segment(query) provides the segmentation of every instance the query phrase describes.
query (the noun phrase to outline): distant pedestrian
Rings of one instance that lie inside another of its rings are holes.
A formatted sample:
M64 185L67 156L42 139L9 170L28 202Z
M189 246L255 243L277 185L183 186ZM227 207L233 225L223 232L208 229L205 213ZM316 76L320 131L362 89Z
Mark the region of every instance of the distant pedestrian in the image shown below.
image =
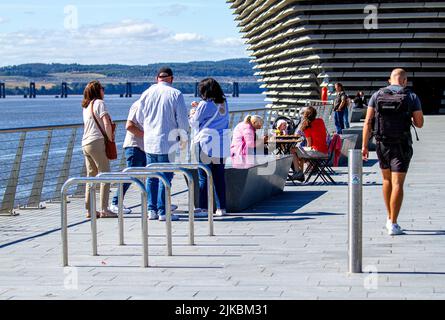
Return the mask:
M197 146L199 161L207 166L212 171L215 187L217 209L215 215L222 216L226 215L226 199L225 166L225 158L230 155L230 142L226 135L229 125L229 113L227 101L222 89L218 82L211 77L200 82L199 87L199 91L202 101L191 111L190 124L194 131L193 144ZM196 212L204 216L208 213L207 184L207 177L203 170L199 170L199 188L200 192L199 201L199 207Z
M85 160L88 177L94 177L100 173L106 172L110 172L110 162L106 155L105 140L105 134L110 141L114 141L111 118L104 101L104 87L97 81L92 81L86 87L84 91L84 98L82 103L83 111L84 132L82 142L82 148ZM92 213L101 218L116 218L117 216L108 209L110 186L109 184L101 184L100 191L100 197L101 211L96 213L90 212L90 207L89 184L86 188L86 199L87 218L91 218Z
M344 129L345 129L345 111L348 107L348 101L349 99L344 90L344 86L340 83L336 83L335 85L336 93L337 91L337 96L334 102L335 122L335 123L337 134L342 134Z
M125 154L127 165L128 168L133 167L145 167L147 164L147 160L146 155L144 151L144 132L143 125L137 121L136 114L141 104L140 100L136 101L130 109L126 125L126 135L123 146ZM111 211L118 214L119 192L117 191L112 201ZM131 184L124 184L123 189L123 195L125 195L129 188ZM124 214L130 214L131 210L124 207Z
M138 123L143 124L144 134L144 147L147 157L147 164L160 163L169 163L176 153L175 146L179 137L184 141L188 138L181 134L189 131L188 113L183 94L178 90L171 86L174 80L173 71L169 68L165 67L160 69L156 78L157 83L144 92L140 100L140 104L135 118ZM162 221L166 221L165 194L165 187L159 180L150 178L147 182L148 194L148 199L149 219ZM173 174L169 173L162 173L161 175L171 182L173 178ZM180 220L177 215L172 215L172 221Z
M402 205L404 193L404 184L413 154L411 129L413 125L418 128L423 128L424 121L421 103L417 95L407 88L407 75L404 69L396 69L391 73L390 86L381 89L373 95L369 103L363 134L363 159L367 162L369 155L368 144L372 130L377 143L377 153L383 177L383 191L384 199L388 213L388 218L386 226L389 235L400 235L404 233L398 222L398 218Z
M363 91L359 91L354 99L354 108L362 109L367 107L367 101Z

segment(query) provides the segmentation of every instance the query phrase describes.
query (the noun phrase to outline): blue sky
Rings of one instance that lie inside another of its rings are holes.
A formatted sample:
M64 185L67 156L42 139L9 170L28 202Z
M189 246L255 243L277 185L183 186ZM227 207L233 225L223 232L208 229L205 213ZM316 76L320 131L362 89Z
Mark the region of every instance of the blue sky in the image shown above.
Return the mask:
M111 0L73 0L69 1L51 0L23 0L9 1L0 3L0 66L34 62L51 63L51 62L66 63L99 64L117 63L128 64L143 64L161 62L178 62L249 57L228 4L223 0L127 0L121 1Z

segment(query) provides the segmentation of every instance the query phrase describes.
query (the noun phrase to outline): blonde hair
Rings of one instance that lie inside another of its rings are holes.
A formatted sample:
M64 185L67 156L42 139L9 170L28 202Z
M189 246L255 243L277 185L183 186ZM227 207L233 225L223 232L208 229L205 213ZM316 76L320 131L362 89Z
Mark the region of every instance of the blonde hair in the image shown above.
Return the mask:
M264 121L262 117L257 115L248 115L244 120L245 123L251 123L249 124L257 123L261 123L261 125L264 125Z

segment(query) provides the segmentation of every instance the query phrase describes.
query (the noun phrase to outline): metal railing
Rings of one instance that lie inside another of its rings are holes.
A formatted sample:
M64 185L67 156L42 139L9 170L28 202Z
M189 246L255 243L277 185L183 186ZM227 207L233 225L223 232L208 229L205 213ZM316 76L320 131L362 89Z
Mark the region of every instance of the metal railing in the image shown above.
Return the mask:
M0 156L0 215L14 215L17 208L26 209L45 208L45 201L59 201L60 193L65 182L71 177L86 176L86 169L80 141L83 133L83 124L66 125L10 129L0 129L0 142L2 149ZM233 128L249 114L256 114L262 116L265 121L264 129L267 133L278 116L285 116L293 118L299 117L300 107L269 108L261 108L230 112L230 128ZM117 126L116 137L117 145L120 152L118 160L111 163L112 171L122 171L126 165L126 161L122 147L126 132L125 127L125 121L116 121ZM308 101L308 105L315 105L329 128L331 125L332 104L318 106L318 101ZM85 191L85 186L80 184L74 189L70 189L70 195L83 198Z
M148 232L147 209L147 193L144 184L137 179L125 177L108 178L104 177L96 177L92 178L73 178L68 180L61 188L61 214L62 256L62 262L64 267L69 266L68 255L68 195L70 187L74 185L85 184L91 184L90 192L91 200L90 204L91 220L92 242L92 252L93 256L98 256L97 226L96 207L96 190L95 185L101 183L120 183L118 184L128 183L135 184L139 189L141 193L141 211L142 209L141 219L143 258L143 267L148 267Z

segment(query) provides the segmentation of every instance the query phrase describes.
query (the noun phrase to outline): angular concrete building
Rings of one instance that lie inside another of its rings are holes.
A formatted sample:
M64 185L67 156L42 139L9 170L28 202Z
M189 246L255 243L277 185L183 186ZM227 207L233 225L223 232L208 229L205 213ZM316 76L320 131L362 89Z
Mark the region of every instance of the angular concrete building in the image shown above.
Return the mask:
M227 0L234 13L240 29L252 53L254 66L256 73L264 84L265 93L273 106L293 106L305 103L306 99L320 99L322 82L330 81L328 83L343 82L349 95L353 95L361 89L368 96L377 89L386 85L391 70L395 67L403 67L408 71L411 85L421 98L426 112L438 113L445 99L445 1L414 1L378 0L370 2L358 1L253 0Z

